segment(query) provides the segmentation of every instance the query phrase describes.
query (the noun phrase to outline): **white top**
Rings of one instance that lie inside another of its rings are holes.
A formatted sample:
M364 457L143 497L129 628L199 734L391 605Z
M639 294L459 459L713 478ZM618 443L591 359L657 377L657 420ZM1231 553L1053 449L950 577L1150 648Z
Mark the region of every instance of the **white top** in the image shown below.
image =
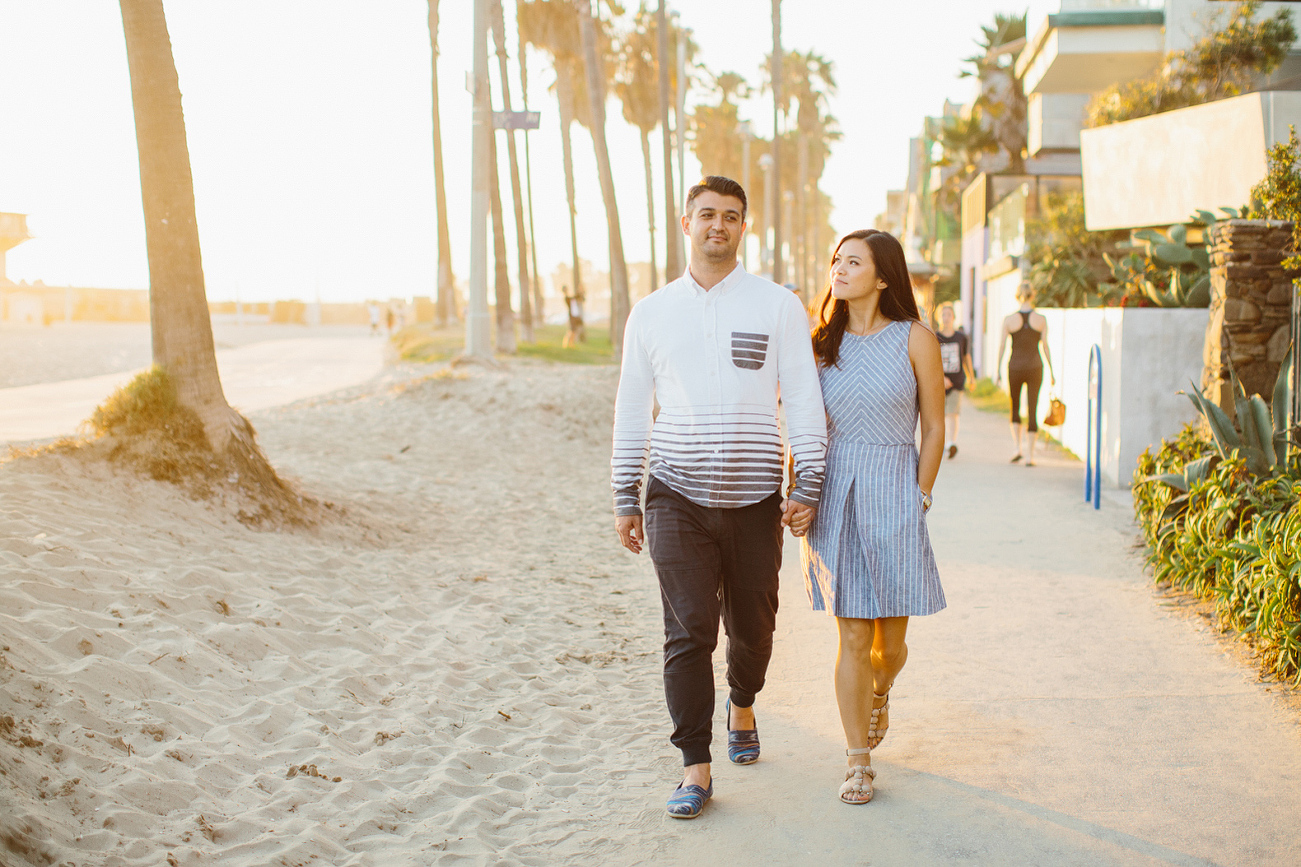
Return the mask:
M613 433L612 483L616 515L640 515L640 489L648 453L650 474L693 502L711 508L736 508L757 503L780 489L783 476L782 438L777 416L779 389L795 468L796 484L791 499L817 507L821 491L827 442L826 421L806 313L796 295L771 281L749 274L740 265L710 290L702 289L688 273L635 304L627 321ZM662 409L652 420L655 399Z

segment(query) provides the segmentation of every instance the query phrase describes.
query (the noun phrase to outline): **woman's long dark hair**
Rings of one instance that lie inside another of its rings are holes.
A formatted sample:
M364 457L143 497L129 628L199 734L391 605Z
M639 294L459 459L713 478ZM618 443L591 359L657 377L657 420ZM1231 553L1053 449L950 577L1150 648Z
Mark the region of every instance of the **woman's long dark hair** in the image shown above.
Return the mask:
M847 240L856 239L865 242L868 247L878 276L886 281L886 287L882 292L879 304L879 311L888 318L897 321L920 321L920 316L913 293L911 281L902 247L898 240L886 232L874 229L865 229L852 232L842 237L836 248L836 254ZM813 348L818 361L824 368L837 364L841 344L849 319L848 302L832 297L832 282L829 278L827 286L813 305L815 323L812 333Z

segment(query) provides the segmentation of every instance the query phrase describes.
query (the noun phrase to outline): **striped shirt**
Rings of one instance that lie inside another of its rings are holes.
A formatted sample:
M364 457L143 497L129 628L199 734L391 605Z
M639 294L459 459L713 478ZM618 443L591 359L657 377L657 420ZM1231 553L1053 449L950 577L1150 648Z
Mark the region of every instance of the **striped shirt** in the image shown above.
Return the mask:
M710 508L736 508L757 503L780 489L783 476L782 438L777 416L779 388L795 467L795 486L790 499L817 507L825 467L826 421L805 311L793 292L746 272L739 264L725 279L706 291L688 273L635 304L627 322L613 433L612 483L616 516L640 515L640 489L649 456L649 473L694 503ZM652 415L656 399L661 406L657 417Z

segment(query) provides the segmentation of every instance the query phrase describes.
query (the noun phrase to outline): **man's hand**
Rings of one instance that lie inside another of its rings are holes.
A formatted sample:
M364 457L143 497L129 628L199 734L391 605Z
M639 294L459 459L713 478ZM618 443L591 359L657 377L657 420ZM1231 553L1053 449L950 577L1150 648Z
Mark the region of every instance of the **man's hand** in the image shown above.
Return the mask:
M794 536L801 537L806 534L817 513L817 508L800 503L790 499L785 499L782 505L782 514L781 525L789 528Z
M946 375L944 378L944 383L946 390L951 389L954 387L951 379Z
M634 554L641 553L644 541L644 529L643 516L639 515L616 516L615 528L622 545Z

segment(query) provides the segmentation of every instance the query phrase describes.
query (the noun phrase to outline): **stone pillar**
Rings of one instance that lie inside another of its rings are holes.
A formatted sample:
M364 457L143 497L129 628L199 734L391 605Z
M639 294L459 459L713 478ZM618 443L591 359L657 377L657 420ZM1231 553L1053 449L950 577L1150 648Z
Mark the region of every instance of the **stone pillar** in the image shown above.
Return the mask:
M1248 394L1260 394L1269 402L1281 362L1287 354L1291 330L1292 276L1281 266L1291 244L1292 223L1287 221L1231 220L1215 224L1210 240L1211 262L1211 301L1205 342L1202 386L1207 396L1233 417L1234 404L1229 371L1234 371Z

